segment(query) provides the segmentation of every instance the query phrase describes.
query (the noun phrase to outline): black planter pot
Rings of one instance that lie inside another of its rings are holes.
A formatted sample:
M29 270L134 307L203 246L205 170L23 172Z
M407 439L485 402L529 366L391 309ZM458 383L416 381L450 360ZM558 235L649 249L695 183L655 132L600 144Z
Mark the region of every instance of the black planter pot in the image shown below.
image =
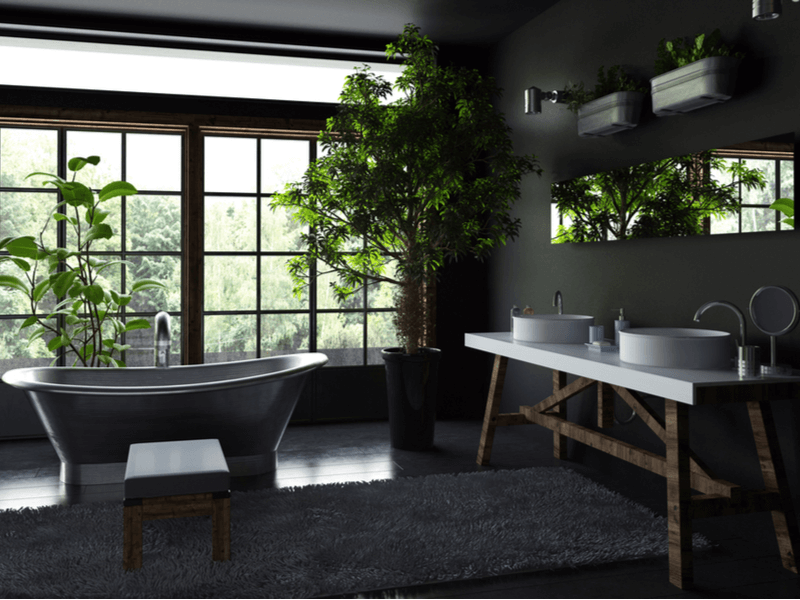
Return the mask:
M419 354L405 354L401 348L387 348L382 350L382 356L385 362L389 410L391 444L394 448L408 450L425 450L433 447L438 383L438 366L442 351L434 348L421 348Z

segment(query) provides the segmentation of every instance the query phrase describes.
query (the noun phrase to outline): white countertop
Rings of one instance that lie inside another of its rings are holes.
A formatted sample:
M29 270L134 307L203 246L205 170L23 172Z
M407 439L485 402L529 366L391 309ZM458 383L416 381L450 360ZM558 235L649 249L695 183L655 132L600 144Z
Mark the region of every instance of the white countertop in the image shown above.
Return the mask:
M465 346L509 358L635 390L640 392L691 404L696 404L696 389L703 387L738 385L749 385L761 383L800 382L800 376L763 377L740 378L735 369L725 370L703 370L648 367L621 362L619 351L601 352L580 344L556 344L532 343L513 340L510 332L465 333Z

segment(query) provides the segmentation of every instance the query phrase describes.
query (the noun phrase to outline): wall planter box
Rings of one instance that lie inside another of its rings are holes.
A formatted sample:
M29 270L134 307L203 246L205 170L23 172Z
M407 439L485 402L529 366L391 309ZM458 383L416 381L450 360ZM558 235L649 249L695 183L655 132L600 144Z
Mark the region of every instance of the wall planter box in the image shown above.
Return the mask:
M624 130L635 128L638 124L641 113L641 109L645 94L640 92L624 91L610 94L584 104L578 110L578 136L583 137L598 137L611 135Z
M709 57L657 76L651 79L651 88L653 111L657 116L667 116L686 113L710 105L724 102L732 97L735 87L737 72L741 59L733 57Z

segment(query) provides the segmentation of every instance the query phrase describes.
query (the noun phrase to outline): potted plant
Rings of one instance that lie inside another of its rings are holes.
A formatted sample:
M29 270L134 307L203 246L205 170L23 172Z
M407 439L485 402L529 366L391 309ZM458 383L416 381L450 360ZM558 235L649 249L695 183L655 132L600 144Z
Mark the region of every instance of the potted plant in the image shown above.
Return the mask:
M44 337L49 351L75 355L73 366L126 366L119 355L131 346L120 343L124 332L151 327L147 320L139 318L122 321L123 309L137 292L152 288L164 287L162 283L147 279L133 282L127 295L108 286L103 276L106 270L125 261L92 256L91 249L94 240L113 238L114 232L104 220L111 214L102 204L114 198L136 194L136 187L124 181L114 181L105 186L95 195L87 186L74 180L77 173L86 166L100 164L99 156L71 158L67 168L74 173L69 182L56 175L34 172L27 177L42 176L49 177L42 185L54 185L61 192L61 201L56 204L37 236L8 237L0 240L0 249L10 253L0 257L0 262L12 262L21 273L22 278L12 275L0 275L0 285L25 295L30 305L30 316L21 324L21 329L30 328L29 343ZM72 243L67 247L50 247L45 242L45 235L52 221L65 221L69 224Z
M288 185L284 192L272 198L272 207L288 209L297 221L309 226L303 237L308 253L289 261L288 266L298 295L318 268L333 272L339 279L332 284L336 297L342 302L366 285L383 282L396 286L394 324L401 347L384 349L393 447L420 450L432 446L435 415L436 364L441 353L435 347L435 306L437 273L446 262L470 254L480 258L518 234L521 222L510 215L511 204L519 197L518 185L524 173L542 173L534 156L514 156L505 119L491 105L499 92L494 82L475 71L437 65L437 48L415 25L407 25L397 41L387 46L388 59L404 58L404 71L393 85L364 66L346 78L337 112L318 136L324 153L309 166L301 182Z
M724 102L731 98L734 92L738 67L744 55L722 42L720 30L716 29L709 35L699 34L693 40L681 38L671 41L661 40L658 46L655 68L656 76L650 80L654 115L667 116L689 112L713 104Z
M597 81L594 90L585 90L583 82L567 87L568 97L568 108L578 115L578 135L582 137L598 137L611 135L618 132L634 128L638 125L641 113L641 109L647 88L626 74L620 66L616 65L609 68L607 74L603 66L599 67Z

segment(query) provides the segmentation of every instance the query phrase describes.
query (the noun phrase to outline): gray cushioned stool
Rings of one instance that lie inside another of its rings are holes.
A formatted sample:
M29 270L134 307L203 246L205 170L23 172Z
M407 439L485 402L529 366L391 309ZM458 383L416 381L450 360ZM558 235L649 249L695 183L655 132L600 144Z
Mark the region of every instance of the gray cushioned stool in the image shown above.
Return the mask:
M212 516L212 560L230 560L230 473L218 439L130 444L124 482L124 536L123 565L126 570L142 568L142 520L208 515Z

